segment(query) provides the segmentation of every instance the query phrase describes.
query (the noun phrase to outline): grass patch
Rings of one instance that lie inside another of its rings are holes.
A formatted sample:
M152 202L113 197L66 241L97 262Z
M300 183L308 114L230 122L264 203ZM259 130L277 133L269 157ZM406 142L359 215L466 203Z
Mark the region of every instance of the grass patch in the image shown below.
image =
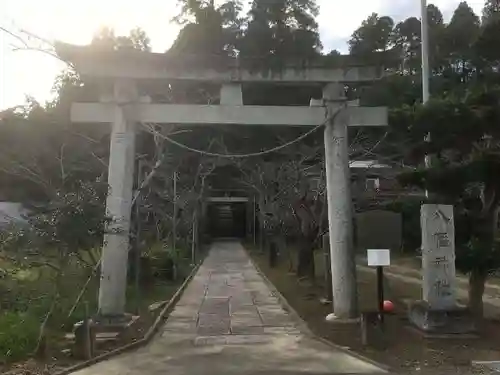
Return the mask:
M39 334L40 325L51 306L54 288L54 271L48 267L28 267L14 266L3 261L2 267L5 271L0 277L0 364L8 364L31 356L36 347ZM64 335L72 329L73 324L85 318L87 305L90 315L96 314L98 306L99 276L94 274L74 312L68 318L68 313L73 306L77 297L92 271L92 267L75 261L65 268L57 303L47 327L47 333L51 356L58 357L61 353ZM145 282L141 282L139 292L131 281L127 286L126 312L138 313L146 319L142 328L147 329L152 320L148 309L152 303L169 300L192 270L188 259L179 259L177 270L177 279L173 281L165 280L165 276L161 271L166 254L156 251L150 255L152 268L151 277Z
M19 313L6 311L0 314L0 362L4 363L21 359L33 351L36 345L39 331L40 321L34 316L28 313Z

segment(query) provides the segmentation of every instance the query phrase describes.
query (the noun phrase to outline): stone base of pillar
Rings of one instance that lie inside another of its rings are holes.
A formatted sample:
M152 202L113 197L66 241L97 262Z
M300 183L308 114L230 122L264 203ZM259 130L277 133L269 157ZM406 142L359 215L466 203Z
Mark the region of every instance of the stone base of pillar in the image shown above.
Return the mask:
M421 331L427 334L448 335L453 335L472 334L477 332L475 320L468 309L458 306L454 308L443 310L432 310L426 301L415 301L409 303L408 310L408 317L411 324Z
M347 324L345 325L352 324L359 324L361 319L361 317L355 318L346 319L337 317L334 313L330 313L325 317L325 321L330 323L343 324Z
M118 328L128 326L137 320L139 316L135 316L131 314L126 313L119 315L104 315L96 314L92 319L94 326L99 326L112 328L114 327Z
M82 321L75 323L73 327L74 339L73 354L76 358L88 360L92 358L101 345L109 344L111 342L116 342L123 339L130 339L129 334L134 332L134 327L140 317L129 314L125 314L120 316L109 316L105 317L97 315L93 318L86 321Z

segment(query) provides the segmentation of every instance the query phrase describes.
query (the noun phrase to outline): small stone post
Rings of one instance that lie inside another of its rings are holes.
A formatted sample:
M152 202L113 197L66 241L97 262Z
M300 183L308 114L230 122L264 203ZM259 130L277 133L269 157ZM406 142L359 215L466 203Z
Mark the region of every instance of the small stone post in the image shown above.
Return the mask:
M455 287L456 280L455 259L455 238L454 227L453 206L449 205L444 205L424 204L421 209L422 245L423 295L423 300L427 302L432 310L444 310L456 308Z
M449 205L425 204L421 208L422 250L423 300L412 303L409 309L409 320L421 330L429 333L450 334L465 334L474 332L476 328L473 317L467 309L459 307L456 302L455 290L456 286L455 255L455 234L453 212L453 206Z

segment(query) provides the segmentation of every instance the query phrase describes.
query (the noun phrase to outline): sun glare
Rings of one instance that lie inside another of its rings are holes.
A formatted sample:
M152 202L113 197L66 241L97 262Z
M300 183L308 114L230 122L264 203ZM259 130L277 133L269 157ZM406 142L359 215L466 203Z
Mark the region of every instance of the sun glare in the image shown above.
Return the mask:
M147 6L135 0L88 0L77 4L73 1L55 0L1 0L0 5L0 25L15 29L22 28L51 41L55 40L77 44L88 44L96 32L103 27L111 27L117 35L127 35L132 28L139 27L145 30L151 40L154 51L162 52L169 48L178 33L179 26L170 22L177 12L176 0L148 1ZM0 109L23 103L25 95L30 95L42 101L49 99L54 77L64 68L63 64L52 57L39 52L13 51L11 44L16 41L0 33L0 52L2 59L0 66Z
M99 29L105 26L113 28L117 35L126 35L132 28L141 27L151 39L153 51L162 52L168 49L179 31L179 26L170 22L177 13L177 0L89 0L77 2L73 0L0 0L0 25L4 27L23 28L44 38L77 44L88 44ZM0 32L0 109L23 103L25 94L31 95L43 102L48 99L55 75L63 68L62 64L52 57L36 52L12 52L11 44L13 40ZM419 12L419 0L404 1L384 0L352 0L339 7L337 0L317 0L322 12L318 18L321 34L326 50L333 48L341 48L345 52L345 42L356 27L373 11L391 15L399 19ZM449 17L459 0L435 0L436 5L443 7L444 15ZM478 13L484 0L468 0Z
M107 0L90 0L76 5L73 1L53 0L40 1L32 0L7 0L5 8L7 17L19 26L51 40L60 40L71 43L84 44L90 42L92 35L102 27L112 27L118 35L127 34L132 28L142 27L160 48L168 48L176 34L177 26L170 23L171 19L176 15L176 0L149 2L147 7L142 8L141 3L134 0L111 1Z

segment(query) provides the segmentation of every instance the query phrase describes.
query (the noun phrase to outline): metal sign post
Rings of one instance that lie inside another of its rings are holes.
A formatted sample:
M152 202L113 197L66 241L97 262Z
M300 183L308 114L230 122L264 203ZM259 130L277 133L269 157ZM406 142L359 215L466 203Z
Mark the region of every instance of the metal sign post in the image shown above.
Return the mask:
M383 266L390 266L390 250L386 249L368 249L367 252L368 266L372 266L376 267L377 275L377 287L378 305L379 319L382 327L384 323L384 281Z
M377 266L377 279L378 303L379 315L379 319L382 325L384 324L384 291L383 278L384 280L383 273L383 266Z

